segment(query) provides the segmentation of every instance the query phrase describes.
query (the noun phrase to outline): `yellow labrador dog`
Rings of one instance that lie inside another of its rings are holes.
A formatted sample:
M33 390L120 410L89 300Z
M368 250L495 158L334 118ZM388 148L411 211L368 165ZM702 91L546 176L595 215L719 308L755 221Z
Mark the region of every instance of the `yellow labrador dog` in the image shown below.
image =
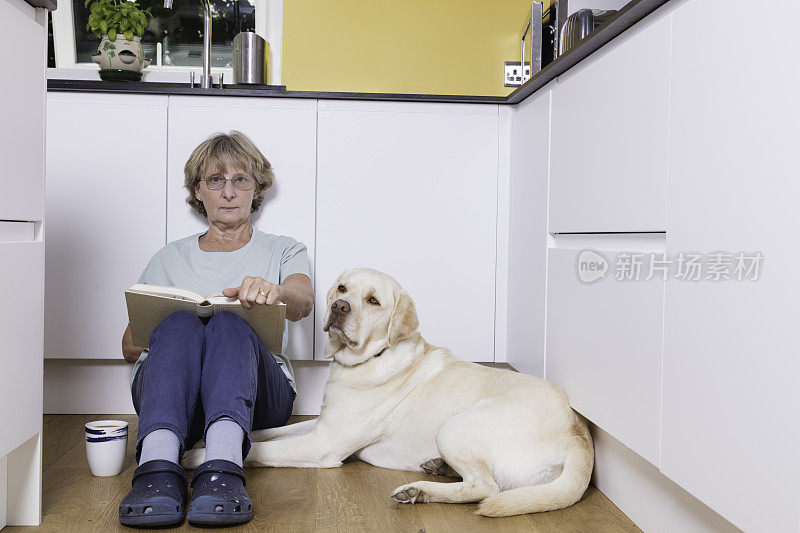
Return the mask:
M587 488L593 467L593 442L584 420L571 409L567 397L557 386L537 377L458 360L448 349L429 345L417 331L418 319L412 299L395 279L376 270L362 268L345 270L328 292L324 328L328 334L327 353L333 361L319 418L283 427L251 432L252 447L244 465L272 467L338 467L350 454L379 467L462 477L462 482L444 483L421 481L397 487L391 497L401 503L442 502L450 503L481 502L477 513L488 516L504 516L565 508L577 502ZM191 469L203 462L205 449L197 448L187 451L182 465Z

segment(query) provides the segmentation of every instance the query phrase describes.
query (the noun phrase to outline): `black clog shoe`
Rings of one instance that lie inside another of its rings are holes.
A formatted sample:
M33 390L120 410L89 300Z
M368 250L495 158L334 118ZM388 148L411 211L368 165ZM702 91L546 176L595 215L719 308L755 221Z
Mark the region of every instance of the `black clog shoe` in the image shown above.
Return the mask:
M252 517L252 502L244 487L246 483L246 479L243 469L233 462L220 459L214 459L203 463L195 469L191 479L192 493L191 500L188 507L187 518L191 524L206 525L230 525L243 523L249 521Z
M152 460L139 465L134 472L131 491L125 496L119 506L119 520L123 525L137 527L177 525L183 521L188 493L187 489L188 481L184 469L179 465L173 462L165 460Z

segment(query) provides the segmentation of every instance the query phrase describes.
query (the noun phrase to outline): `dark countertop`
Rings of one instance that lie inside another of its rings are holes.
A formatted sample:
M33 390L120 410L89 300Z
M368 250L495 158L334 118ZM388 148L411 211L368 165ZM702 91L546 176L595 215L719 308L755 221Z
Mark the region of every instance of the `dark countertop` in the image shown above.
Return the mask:
M222 89L216 88L204 89L197 87L193 88L187 83L128 82L113 82L86 80L47 79L47 91L100 92L118 92L122 93L257 97L372 100L496 104L517 104L571 68L619 35L669 0L632 0L604 25L596 30L576 46L549 64L524 84L506 97L498 96L437 95L427 94L367 93L310 91L287 91L284 86L267 86L227 85ZM27 0L31 2L48 2L56 0Z
M329 99L384 100L407 101L444 102L506 103L506 97L498 96L434 95L416 94L335 92L313 91L287 91L284 86L270 86L226 85L221 89L217 87L207 89L189 87L189 83L129 82L110 82L102 81L49 79L47 83L48 91L113 92L151 94L258 97Z

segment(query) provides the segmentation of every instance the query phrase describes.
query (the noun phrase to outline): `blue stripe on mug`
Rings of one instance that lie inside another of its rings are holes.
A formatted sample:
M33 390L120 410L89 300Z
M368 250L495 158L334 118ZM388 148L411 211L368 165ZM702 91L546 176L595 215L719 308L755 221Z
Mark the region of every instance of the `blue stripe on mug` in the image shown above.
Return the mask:
M107 442L115 440L128 438L127 435L121 435L117 436L113 436L93 437L87 436L86 439L87 442Z
M96 429L85 427L85 432L89 434L96 435L107 435L112 434L127 433L127 427L121 427L115 428L110 430Z

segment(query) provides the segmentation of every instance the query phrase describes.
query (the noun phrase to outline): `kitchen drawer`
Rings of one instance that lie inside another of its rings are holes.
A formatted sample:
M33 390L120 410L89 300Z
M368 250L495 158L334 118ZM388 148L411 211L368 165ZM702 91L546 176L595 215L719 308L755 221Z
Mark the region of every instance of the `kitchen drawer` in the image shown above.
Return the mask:
M649 264L649 252L664 251L664 234L628 236L555 236L555 247L548 249L548 273L545 377L563 388L575 409L657 467L659 459L662 333L664 282L658 275L646 282L647 269L642 268L641 280L617 280L615 271L619 253L624 250L631 254L646 253L644 263ZM591 282L582 281L578 274L578 267L589 273L583 250L591 250L605 259L607 270L605 276Z
M671 16L665 16L654 21L645 20L631 30L635 34L622 36L620 45L611 44L586 66L559 78L552 94L552 109L549 232L666 232L666 188Z
M33 10L23 2L24 12L11 2L0 1L0 32L3 36L0 52L0 63L5 73L14 73L7 76L0 94L0 188L0 220L43 221L44 162L45 110L45 60L47 53L47 30L29 15Z

